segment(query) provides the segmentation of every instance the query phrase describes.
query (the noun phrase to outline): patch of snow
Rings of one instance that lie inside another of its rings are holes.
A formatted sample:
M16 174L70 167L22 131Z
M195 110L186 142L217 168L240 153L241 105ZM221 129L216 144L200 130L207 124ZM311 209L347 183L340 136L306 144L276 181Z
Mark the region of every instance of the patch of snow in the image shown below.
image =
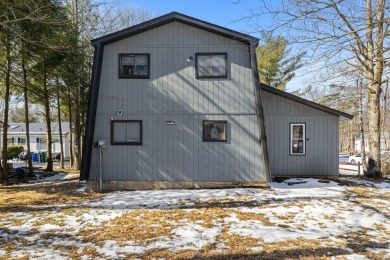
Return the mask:
M31 258L47 260L56 259L60 260L64 259L65 260L69 258L67 257L62 255L60 251L50 248L52 247L47 247L40 245L35 245L37 246L32 246L20 251L13 251L10 255L11 258L23 258L27 256Z
M86 192L86 185L85 184L76 191L78 192Z
M232 223L229 233L234 234L238 234L243 236L247 236L259 239L260 237L265 243L272 242L279 242L284 240L293 239L316 239L321 237L321 234L319 234L315 231L308 231L294 230L290 231L276 226L265 226L262 222L250 221L241 221L236 223Z
M372 187L380 189L390 189L390 181L375 182L363 179L360 179L348 177L343 177L339 179L342 180L344 180L356 183L356 184L363 185L368 187Z
M348 259L346 260L368 260L366 259L368 258L363 255L353 254L349 254L351 255L341 255L337 257Z
M380 189L390 189L390 182L383 182L379 183L375 183L375 186Z
M251 195L256 193L255 189L242 189L221 189L199 190L159 190L137 191L129 191L115 192L107 194L100 200L89 204L90 206L94 207L110 209L141 209L145 208L168 209L179 208L184 203L198 201L198 202L207 201L211 199L233 199L245 195L250 191Z
M32 180L29 182L33 183L41 182L52 181L61 180L72 179L70 178L74 177L69 174L64 172L58 172L51 176L46 177L42 177L43 175L39 173L34 174L37 176Z
M163 248L168 249L172 251L181 250L199 250L208 244L216 241L216 237L220 234L222 230L222 226L215 226L211 228L206 228L200 225L193 223L182 226L180 226L172 230L172 237L166 238L164 237L156 238L155 241L147 246L147 250L155 248Z
M117 245L116 241L108 240L106 240L103 246L104 247L96 247L97 252L113 259L116 259L121 257L125 257L124 253L125 254L141 254L145 252L145 248L142 246Z

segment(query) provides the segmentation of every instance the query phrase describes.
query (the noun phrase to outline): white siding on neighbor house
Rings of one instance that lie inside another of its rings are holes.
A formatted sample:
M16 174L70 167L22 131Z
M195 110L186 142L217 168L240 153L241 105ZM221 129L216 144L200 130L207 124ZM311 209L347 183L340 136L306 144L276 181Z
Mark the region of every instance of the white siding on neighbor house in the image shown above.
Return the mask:
M37 135L32 134L31 136L30 134L30 146L31 152L34 152L47 151L47 144L45 143L37 143L37 138L44 139L46 140L46 134L44 135ZM63 135L64 154L64 158L69 158L70 156L70 151L69 134L68 134ZM18 138L26 138L26 135L17 134L13 133L9 133L7 138L14 138L14 143L13 141L12 145L21 145L23 146L26 151L27 149L27 142L23 145L19 143L18 142ZM54 153L58 153L62 150L60 148L59 135L53 135L53 139L58 141L53 143L52 144L52 152Z
M264 111L268 150L271 172L272 177L286 176L334 176L339 174L338 170L339 117L308 106L266 91L262 91L262 96ZM306 123L306 142L306 156L290 155L290 123Z
M104 51L94 135L94 143L100 138L106 139L108 145L103 154L104 180L201 181L265 181L264 160L260 143L256 112L253 80L248 45L227 38L177 22L173 22L162 26L105 46ZM205 52L227 52L228 77L224 79L195 79L195 54ZM118 53L150 53L150 79L118 79ZM110 145L111 119L120 120L143 120L142 146ZM202 120L228 120L228 143L202 142ZM99 170L98 149L93 149L91 161L90 179L97 179ZM123 116L117 116L117 110L123 110ZM176 125L167 125L165 121L174 121ZM194 61L186 62L191 55Z
M390 149L390 132L383 132L385 133L381 133L380 140L380 149ZM355 150L358 152L362 151L361 150L361 137L359 136L360 137L355 137ZM365 152L369 152L368 138L368 134L366 134L364 135L365 145Z

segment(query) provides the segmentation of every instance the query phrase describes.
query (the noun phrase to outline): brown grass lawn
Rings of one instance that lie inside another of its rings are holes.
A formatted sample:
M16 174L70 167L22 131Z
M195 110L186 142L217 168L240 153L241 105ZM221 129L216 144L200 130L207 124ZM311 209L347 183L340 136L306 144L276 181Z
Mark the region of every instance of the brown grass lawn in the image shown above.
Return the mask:
M294 259L342 259L351 254L361 255L371 259L383 259L387 257L390 238L389 220L366 227L361 226L345 227L346 232L339 234L328 233L324 236L312 239L307 238L285 239L272 242L264 240L264 234L259 237L243 233L231 232L237 223L251 224L285 232L307 231L313 228L328 230L341 221L346 221L342 216L343 212L351 211L354 206L363 210L367 216L390 216L390 192L360 185L354 185L346 189L340 198L329 198L315 200L311 198L284 200L277 198L273 202L257 203L258 198L250 195L226 199L213 199L198 201L181 201L174 209L152 208L108 210L89 206L92 202L102 199L105 194L81 192L77 191L83 184L74 179L69 181L54 181L31 184L20 184L0 187L0 259L24 259L44 257L55 258L59 256L76 259L86 256L90 259L100 258L105 259ZM156 246L160 242L169 243L178 240L177 229L186 227L190 223L205 231L214 229L218 232L213 239L201 246L195 241L188 241L185 247L176 249ZM338 208L335 212L322 212L320 218L313 217L312 210L319 205ZM122 251L128 247L141 247L143 252ZM285 208L286 213L280 214L275 210ZM114 256L107 253L105 248L114 252ZM263 192L274 194L272 190ZM116 245L109 248L108 243Z

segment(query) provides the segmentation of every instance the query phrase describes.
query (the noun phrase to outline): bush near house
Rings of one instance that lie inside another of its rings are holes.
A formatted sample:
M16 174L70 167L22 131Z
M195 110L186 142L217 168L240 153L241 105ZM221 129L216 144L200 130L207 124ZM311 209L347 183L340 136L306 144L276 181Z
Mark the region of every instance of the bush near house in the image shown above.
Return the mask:
M18 158L18 156L22 151L23 153L24 148L23 146L11 145L10 144L7 148L8 155L8 159Z

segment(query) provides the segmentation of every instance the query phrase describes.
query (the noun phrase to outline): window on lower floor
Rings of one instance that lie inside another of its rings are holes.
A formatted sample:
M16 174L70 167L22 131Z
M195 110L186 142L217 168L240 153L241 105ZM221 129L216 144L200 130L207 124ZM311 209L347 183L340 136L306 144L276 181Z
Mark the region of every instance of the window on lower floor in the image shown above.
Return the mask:
M218 121L204 120L203 123L203 141L206 142L226 142L227 140L227 121Z
M142 145L142 121L140 120L115 120L111 122L111 144L114 145Z
M21 145L26 145L26 138L18 138L18 144Z
M291 123L290 126L290 154L293 155L305 155L306 151L305 142L305 124L303 123Z

